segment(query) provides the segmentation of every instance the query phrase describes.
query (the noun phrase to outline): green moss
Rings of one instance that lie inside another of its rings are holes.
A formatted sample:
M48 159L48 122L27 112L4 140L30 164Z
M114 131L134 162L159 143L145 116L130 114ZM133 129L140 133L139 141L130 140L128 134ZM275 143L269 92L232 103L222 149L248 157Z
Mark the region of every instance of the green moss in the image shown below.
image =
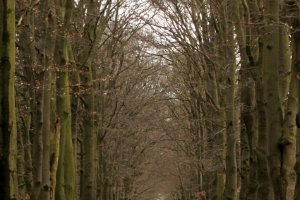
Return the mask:
M225 188L225 174L223 173L219 173L215 176L217 176L216 179L216 192L217 200L222 200L223 198L223 196Z
M1 170L0 175L2 184L0 186L0 196L6 199L18 199L17 167L16 165L17 159L17 136L15 102L15 78L14 80L15 74L15 0L4 0L1 4L2 10L0 20L1 25L0 26L1 35L0 64L0 109L1 114L0 121L1 126L0 133L1 141L0 146L1 150L0 151L1 155L0 166Z
M57 174L56 195L55 195L57 200L64 200L75 199L75 193L76 195L75 186L76 182L75 179L76 175L75 168L75 162L73 146L72 138L71 121L71 101L69 87L69 79L68 72L61 70L57 77L56 85L58 93L56 105L60 128L60 149ZM62 54L58 54L56 58L58 66L62 68L66 67L69 63L68 38L65 35L58 40L56 52L62 52ZM72 9L68 7L71 1L72 0L68 0L64 8L60 12L62 18L64 19L65 23L60 32L63 33L68 29L69 22L72 10Z

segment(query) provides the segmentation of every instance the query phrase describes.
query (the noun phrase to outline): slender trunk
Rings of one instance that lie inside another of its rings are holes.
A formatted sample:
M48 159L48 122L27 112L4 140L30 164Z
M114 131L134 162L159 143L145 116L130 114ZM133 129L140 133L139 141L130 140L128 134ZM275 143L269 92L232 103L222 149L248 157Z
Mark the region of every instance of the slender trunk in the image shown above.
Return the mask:
M257 69L256 92L256 99L258 114L258 129L259 133L258 140L257 155L258 163L257 168L258 182L259 186L258 189L258 193L257 200L273 200L274 196L272 185L268 160L267 161L269 150L268 148L269 144L268 137L266 127L266 110L264 106L264 92L262 78L263 74L262 69L262 65L259 65ZM259 42L259 51L262 52L263 48L262 42ZM259 63L261 63L262 57L261 55Z
M30 115L26 117L28 118L23 120L25 120L24 125L25 123L25 132L23 136L24 146L24 159L26 162L24 163L25 171L25 178L26 190L28 194L30 194L32 189L33 182L32 171L32 167L31 148L30 134L31 122L31 117Z
M299 116L300 100L300 91L299 76L298 78L300 71L300 33L299 31L295 31L292 35L293 51L294 52L293 57L293 70L295 70L297 74L297 80L298 84L297 88L298 102L298 107L297 111ZM300 200L300 157L299 150L300 152L299 143L300 143L299 136L299 128L297 131L297 149L295 170L296 172L296 183L294 193L294 200ZM298 1L294 1L291 8L297 8L297 9L293 11L296 12L292 15L296 17L292 19L292 26L294 30L296 30L300 28L300 11L298 5ZM292 77L292 79L294 78L296 77Z
M74 199L75 191L75 163L74 159L72 138L71 129L71 115L70 96L69 91L68 72L59 72L57 80L57 91L58 93L56 106L59 123L60 133L60 137L58 169L57 173L56 198L64 200ZM61 41L62 46L60 50L57 50L61 53L63 62L65 62L67 57L66 53L67 51L67 47L66 41ZM65 67L65 63L60 63L60 66Z
M60 151L59 146L60 148L60 126L59 122L57 118L56 107L56 96L57 98L56 81L57 77L55 72L52 72L50 81L51 85L50 104L51 108L50 113L50 122L51 120L50 129L50 134L51 132L50 139L50 184L51 182L50 200L55 199L56 180L56 176L58 168L59 153Z
M35 99L36 102L32 103L33 113L33 121L32 119L34 129L33 138L33 145L32 149L33 149L32 153L33 167L33 187L32 194L31 198L34 200L38 199L41 187L42 177L42 168L43 154L40 152L43 152L42 133L41 135L42 129L42 112L41 107L42 101L41 96L41 92L39 88L37 88Z
M18 181L18 190L19 194L18 194L20 198L24 198L26 194L25 174L25 147L22 132L18 131L17 142L18 154L17 163ZM23 122L21 126L19 122L19 124L17 127L18 130L24 130L26 126ZM19 110L20 109L17 109L17 113ZM20 120L21 122L21 119L17 119Z
M59 31L60 35L57 40L56 45L56 62L60 69L57 75L56 87L57 93L57 99L56 104L57 114L60 131L59 157L58 164L58 168L56 177L57 185L56 183L55 199L60 200L64 200L75 199L76 194L75 187L76 182L75 181L76 176L75 169L75 160L73 150L73 145L71 127L71 104L69 86L69 82L68 67L70 67L69 57L68 38L67 33L72 15L73 4L74 4L73 0L67 0L61 5L57 5L60 7L57 12L60 18L63 23L63 25Z
M0 196L4 199L18 199L17 165L17 136L16 123L15 100L15 34L16 36L15 27L15 0L4 0L0 2L0 74L0 148Z
M290 33L288 24L284 24L280 26L279 47L279 77L280 75L279 84L279 90L284 114L283 129L281 138L279 142L281 154L281 188L282 200L286 200L293 199L296 180L295 166L296 162L296 125L295 121L297 112L298 104L298 81L296 77L299 70L295 64L295 58L296 54L291 55L290 39L289 38ZM292 40L293 49L295 49L294 41ZM291 63L291 56L293 57L293 63Z
M261 78L261 74L262 73L258 72L258 79L256 82L256 96L257 100L258 118L258 122L259 122L258 126L259 134L258 138L257 157L257 166L258 186L257 199L260 200L273 200L274 197L270 174L269 164L268 163L267 156L269 151L268 150L268 143L266 128L266 117L264 105L263 100L263 92Z
M34 180L33 175L34 171L33 169L33 165L35 161L33 163L33 148L32 139L35 134L35 124L37 117L35 112L36 108L36 104L35 99L36 95L35 90L35 77L36 73L34 72L36 67L36 56L34 47L35 43L33 39L32 33L34 33L33 20L33 13L29 12L26 17L24 21L24 25L21 30L19 36L20 43L19 44L19 50L23 52L22 57L20 58L22 65L27 66L32 66L30 67L24 67L24 74L27 78L27 84L34 86L34 88L30 90L26 91L26 104L31 112L27 114L24 118L25 129L23 133L25 149L24 148L25 153L24 157L26 162L24 163L25 167L25 175L26 191L30 197L33 191Z
M225 91L226 118L226 177L226 181L224 195L225 200L237 200L237 159L236 142L237 132L236 134L237 129L235 121L236 119L235 105L236 89L236 78L235 72L236 68L234 51L233 24L229 23L230 24L224 25L224 32L223 32L226 43L225 43L227 52L225 54L227 59L226 60L229 66L225 79L227 84L227 88ZM232 16L229 15L229 19L232 20Z
M245 129L241 129L241 186L240 199L256 199L257 180L256 169L256 164L257 160L255 151L257 143L257 137L258 133L257 128L257 122L255 114L256 113L255 106L255 83L253 77L253 70L252 70L254 63L249 58L253 53L249 47L249 40L251 36L250 33L251 33L249 28L244 26L242 21L241 14L244 14L246 22L250 22L250 16L249 7L246 1L233 0L231 5L232 11L232 18L235 26L241 61L240 79L241 81L241 125L245 124ZM240 9L241 5L243 5L243 13ZM247 54L247 50L249 51Z
M51 195L52 188L51 187L51 154L50 141L51 125L51 107L52 71L52 66L54 62L55 35L52 34L56 32L55 25L55 11L54 2L50 0L44 2L43 7L44 12L46 21L44 27L44 36L43 40L44 47L43 45L44 57L42 62L44 67L43 78L43 87L42 100L43 102L42 107L43 127L42 131L43 139L42 137L43 147L43 158L42 163L43 161L42 169L43 173L42 174L42 184L41 193L39 197L40 200L49 200Z
M282 134L283 114L279 93L279 64L278 60L273 58L278 58L279 54L279 0L271 1L268 0L264 1L265 11L265 33L263 37L264 46L263 49L262 65L263 71L264 100L265 104L266 116L266 126L267 138L269 142L269 151L268 158L271 176L272 178L274 197L276 199L282 199L283 197L281 191L281 153L278 147L278 143Z
M294 65L292 71L290 86L289 90L287 106L285 112L285 117L283 125L283 132L282 136L280 140L280 145L282 156L281 176L282 178L281 184L282 194L282 200L288 200L293 199L296 180L296 176L294 168L296 163L296 126L295 121L297 112L298 104L298 81L296 78L298 69L296 68L299 66Z
M291 52L289 34L290 36L289 27L287 24L283 23L279 28L279 56L278 60L279 64L278 63L279 83L279 94L282 107L282 109L284 112L287 106L287 101L290 88L290 84L291 78L290 73L291 75Z
M92 80L91 69L90 69L87 77L81 77L82 81L87 84L89 93L84 95L85 103L85 110L86 114L84 117L83 124L83 161L82 165L83 169L82 180L81 199L86 199L96 200L96 146L97 138L95 134L94 127L94 100L93 87Z
M85 72L81 74L80 79L83 83L85 92L82 96L82 99L84 99L83 110L84 108L83 125L83 150L82 155L83 157L81 165L82 167L82 181L80 198L83 200L85 199L96 200L96 160L96 151L97 139L95 130L94 126L95 126L94 118L95 106L94 92L93 77L92 60L94 59L93 54L95 43L97 41L97 33L93 32L97 29L95 21L95 16L97 16L97 12L98 8L97 2L93 0L90 2L86 2L87 11L88 13L86 21L90 22L86 27L87 32L85 40L86 42L82 56L81 54L81 58L82 70Z

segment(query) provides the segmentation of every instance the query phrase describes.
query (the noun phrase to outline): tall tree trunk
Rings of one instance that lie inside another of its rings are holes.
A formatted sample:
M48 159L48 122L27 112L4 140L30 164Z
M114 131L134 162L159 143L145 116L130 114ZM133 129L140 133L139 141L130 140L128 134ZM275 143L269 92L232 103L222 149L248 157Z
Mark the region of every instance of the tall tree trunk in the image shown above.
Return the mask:
M25 155L25 147L22 132L18 131L17 142L18 154L17 163L18 181L19 186L18 188L19 196L21 199L25 197L26 193L25 172L25 159L24 161ZM26 126L25 123L21 123L21 121L21 119L18 119L20 122L18 125L17 123L17 129L20 130L25 130ZM17 113L19 110L20 109L17 109ZM25 121L26 120L22 121L25 122Z
M258 41L258 59L256 71L256 95L255 93L256 98L258 122L258 134L257 157L257 171L258 181L257 200L273 200L274 196L271 179L268 159L269 149L269 143L266 124L267 124L266 117L266 113L264 95L263 71L263 51L264 45L262 35ZM248 2L251 9L258 10L257 2L253 2L249 0ZM258 11L251 17L253 18L257 18ZM257 19L254 22L259 22Z
M83 161L82 166L83 168L82 179L81 199L85 199L87 198L92 200L96 200L96 150L97 138L95 134L94 125L94 97L91 67L90 61L87 65L89 66L88 75L85 75L85 77L81 77L81 80L87 85L86 91L89 93L84 95L85 105L84 104L85 114L83 124L83 130L84 128L83 135Z
M292 72L290 92L291 92L291 103L298 101L297 105L298 109L290 110L289 117L291 121L293 119L295 110L297 110L299 116L300 100L300 86L299 82L300 64L300 31L294 31L300 29L300 15L299 0L294 0L289 2L288 9L289 13L292 13L290 22L293 29L292 34L292 49L293 53ZM296 176L296 182L294 192L294 200L300 200L300 168L299 139L299 129L295 131L297 132L296 139L296 153L297 151L296 158L295 170ZM287 134L287 147L293 148L293 134L293 126L289 126L289 122L285 123L285 127L284 134ZM286 172L286 175L289 175L289 167ZM290 153L288 149L284 154ZM287 189L286 193L287 195L289 191ZM293 78L295 82L293 86ZM291 170L290 173L294 173ZM289 177L293 179L293 176ZM293 156L293 154L289 156ZM293 157L290 158L293 159Z
M55 4L53 0L43 1L43 10L45 22L44 26L43 43L43 47L44 57L42 62L44 67L43 76L43 81L42 102L43 100L42 108L43 126L42 133L43 153L42 178L41 191L39 199L42 200L49 200L51 195L52 188L51 187L51 170L50 166L51 162L50 156L51 152L50 143L53 140L50 140L51 126L51 112L51 108L52 80L52 67L54 63L55 34L52 34L56 32L55 22L56 20L55 8Z
M87 9L86 26L86 30L84 39L84 43L83 52L79 59L80 59L81 69L84 73L81 73L80 79L84 86L85 93L81 96L84 101L83 106L84 111L83 122L83 150L82 155L83 157L81 167L82 165L82 178L81 183L80 197L82 200L85 199L96 200L96 182L96 176L97 178L96 169L96 154L97 138L94 126L95 126L95 114L94 116L95 108L95 104L92 63L94 58L95 45L98 40L98 23L96 17L99 11L99 3L95 0L90 1L84 1Z
M31 194L33 180L32 173L32 167L31 148L30 132L31 122L31 115L27 116L27 119L24 119L25 128L25 132L23 136L24 146L24 159L26 162L24 163L25 171L25 180L26 190L29 196L30 192Z
M229 88L227 92L226 93L227 97L226 104L227 108L226 109L226 182L224 194L224 198L227 200L236 200L237 198L237 172L236 149L236 131L237 127L235 127L235 107L234 109L235 103L234 104L235 94L235 65L236 64L232 63L229 65L232 65L229 70L228 77L229 84L227 87Z
M57 118L56 109L56 93L57 95L56 88L56 78L55 74L53 74L51 82L51 93L52 91L51 98L51 128L50 145L51 143L50 152L50 176L51 186L50 199L53 200L55 199L56 181L56 176L58 168L58 164L60 148L60 126L59 122Z
M0 3L0 114L0 173L0 196L4 199L18 199L17 165L17 136L16 123L15 100L15 34L16 36L15 27L15 0L2 0Z
M64 200L75 199L76 194L75 187L76 182L75 161L73 150L73 145L71 127L71 102L70 97L68 67L70 67L69 56L68 39L68 29L70 26L70 22L72 15L74 0L67 0L59 3L57 13L62 24L56 44L56 61L58 66L60 70L57 74L57 80L56 84L57 90L57 100L56 104L57 114L60 131L60 141L58 167L57 176L57 180L55 196L57 200Z
M256 170L256 163L257 161L255 152L257 144L257 135L258 137L256 114L255 105L255 84L253 76L253 72L252 68L254 67L255 63L252 56L253 52L251 50L249 42L250 38L253 39L253 36L251 36L251 32L249 27L245 27L243 22L245 20L248 23L250 23L250 15L249 6L247 1L233 0L231 4L232 15L232 19L235 24L235 27L241 60L240 81L241 79L241 126L245 125L245 129L241 129L241 186L240 199L256 199L257 179ZM245 19L240 16L244 13ZM240 9L240 7L244 7L243 12Z
M293 199L296 180L296 176L294 168L296 163L296 125L295 121L297 112L298 104L298 81L296 78L298 69L296 65L294 65L292 71L290 86L289 90L287 106L285 112L285 116L283 126L283 131L282 136L280 140L280 145L282 157L281 175L282 180L281 182L282 196L281 200L286 200Z
M270 166L270 171L272 179L274 196L275 199L282 199L283 197L281 191L281 153L278 145L282 132L283 117L283 113L279 93L279 63L278 59L273 59L279 57L279 0L272 1L268 0L264 0L265 14L265 32L262 38L264 43L263 52L262 62L263 74L264 98L264 102L266 113L266 127L267 137L269 144L269 149L268 158Z
M237 200L237 157L236 142L237 134L235 105L236 105L235 101L236 93L236 79L235 75L236 67L234 49L233 23L225 20L226 25L224 25L223 34L224 40L226 47L226 51L225 56L227 65L229 66L226 73L225 79L227 86L224 96L225 102L226 116L225 117L226 123L226 182L224 194L224 200ZM232 20L233 17L227 13L228 17L227 20ZM231 5L229 3L228 8L232 9Z
M289 34L290 36L290 29L288 25L284 23L284 24L280 26L279 49L279 55L280 53L279 62L279 77L280 75L279 85L281 101L284 112L283 130L279 144L280 149L281 153L281 191L282 195L281 199L286 200L293 199L296 180L295 166L296 162L296 117L298 105L298 85L297 74L299 70L295 64L295 53L291 56L291 45L292 43L292 48L295 49L294 41L292 40L291 44L290 43ZM293 61L291 64L291 57L293 57Z
M295 56L294 57L294 66L297 70L297 77L299 76L300 70L300 32L297 31L293 33L294 52ZM297 148L296 167L296 176L297 174L295 189L295 194L294 199L296 200L300 200L300 163L299 144L299 130L298 128L297 135L298 138L297 143L298 150ZM296 28L300 28L300 19L298 15L298 19L294 20L296 21L293 26L294 30ZM300 104L299 106L300 100L299 98L300 94L300 86L298 81L298 114L299 112ZM299 82L299 77L298 80Z

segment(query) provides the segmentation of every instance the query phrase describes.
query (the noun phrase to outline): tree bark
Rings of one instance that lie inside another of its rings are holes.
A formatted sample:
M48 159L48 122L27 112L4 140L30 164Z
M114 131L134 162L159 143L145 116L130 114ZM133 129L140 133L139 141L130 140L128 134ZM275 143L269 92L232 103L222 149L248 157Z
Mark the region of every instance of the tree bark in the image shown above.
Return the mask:
M263 80L264 92L264 102L266 113L266 125L267 139L269 143L269 149L268 158L273 189L275 199L282 199L281 186L282 183L281 178L281 153L278 145L282 132L283 117L283 113L279 93L279 63L278 59L273 58L279 58L279 0L272 1L268 0L264 0L265 14L265 31L263 37L263 43L264 43L262 55Z
M70 26L70 21L72 17L72 13L74 1L72 0L67 0L59 3L62 4L57 4L58 8L57 14L58 14L60 21L62 25L59 31L60 35L57 40L56 45L56 62L59 69L56 82L57 98L56 105L58 121L59 125L60 137L59 153L58 168L56 178L56 184L55 199L60 200L64 200L75 199L76 195L75 186L76 182L75 161L73 150L73 145L71 127L71 105L69 85L69 77L68 68L70 67L69 56L70 58L68 45L69 41L68 34L68 29Z
M0 186L0 196L4 199L18 199L18 197L17 162L17 135L16 122L15 99L15 37L16 33L15 28L15 0L2 0L0 3L0 114L1 112L0 119L0 177L1 181Z

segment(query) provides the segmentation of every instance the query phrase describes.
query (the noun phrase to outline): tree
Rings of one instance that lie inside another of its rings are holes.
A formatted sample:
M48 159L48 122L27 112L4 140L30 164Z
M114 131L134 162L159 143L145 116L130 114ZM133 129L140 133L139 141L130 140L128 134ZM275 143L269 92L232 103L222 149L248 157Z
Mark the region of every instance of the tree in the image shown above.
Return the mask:
M0 170L1 184L0 195L5 199L19 199L18 192L17 167L17 137L15 103L15 33L15 1L9 1L5 0L0 2L0 9L1 13L0 18L0 76L1 80L0 93L0 110L1 114L0 119Z
M55 190L55 199L62 200L75 199L76 195L75 182L76 178L75 167L75 159L73 151L73 142L71 126L71 116L72 118L71 107L70 87L69 78L68 68L71 65L70 58L68 31L71 22L74 3L74 0L67 0L61 2L57 4L58 8L58 19L61 24L59 32L60 37L58 37L56 45L56 63L58 67L59 71L57 75L56 84L56 91L58 92L56 98L56 105L58 121L60 129L60 137L58 167L56 178L57 182Z
M12 1L0 1L0 37L1 77L0 96L1 125L0 140L1 172L4 177L0 191L11 198L29 199L85 199L116 200L171 199L176 200L205 199L220 200L224 199L241 200L287 200L299 198L299 157L296 161L296 115L299 109L299 65L299 34L299 2L295 0L275 1L263 0L146 0L136 1L114 0L105 1L97 0L48 0L44 1L18 0L14 20L11 14ZM14 55L11 50L15 41L17 47ZM16 99L14 95L14 81L16 85ZM14 56L16 71L12 66ZM16 32L12 27L16 22Z

